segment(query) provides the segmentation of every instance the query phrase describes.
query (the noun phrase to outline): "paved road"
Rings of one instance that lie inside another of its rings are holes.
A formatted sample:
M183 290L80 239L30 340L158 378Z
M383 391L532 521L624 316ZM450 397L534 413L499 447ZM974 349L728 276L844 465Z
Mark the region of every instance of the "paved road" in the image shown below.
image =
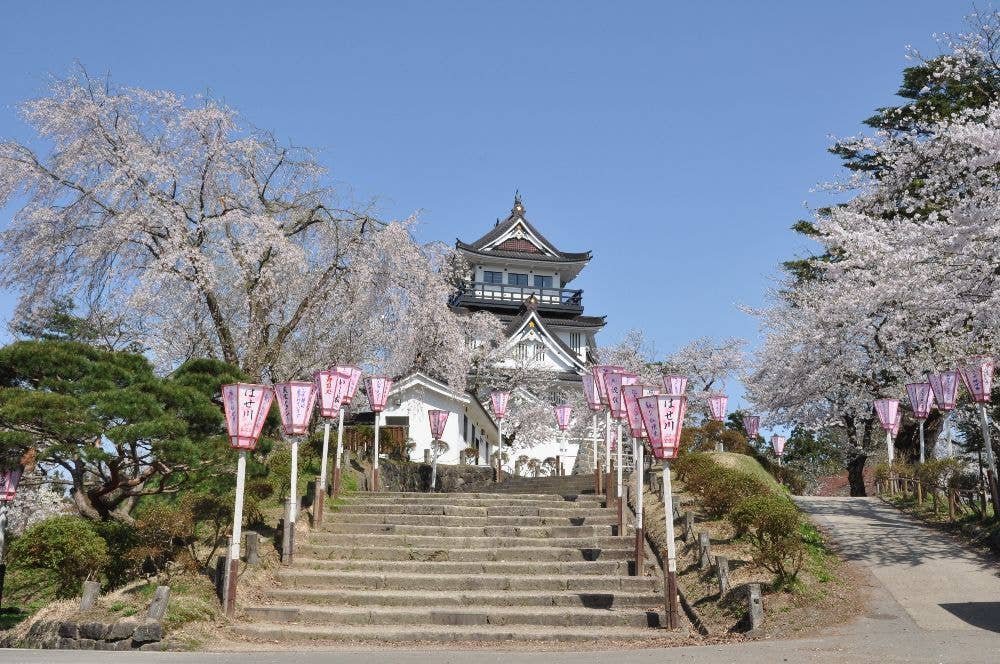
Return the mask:
M880 501L872 499L800 498L799 505L829 531L834 534L844 557L862 564L905 610L920 628L931 631L952 630L1000 632L1000 561L961 547L954 538L923 527L917 521Z
M217 653L121 653L0 650L0 664L126 664L505 664L604 664L611 662L654 664L677 662L688 664L771 664L777 662L830 664L840 662L855 664L940 663L971 664L1000 662L1000 579L997 561L957 547L954 540L931 531L874 499L802 498L800 505L834 535L844 555L868 569L872 577L872 603L866 615L819 638L649 650L533 653L474 651L464 652L428 651Z

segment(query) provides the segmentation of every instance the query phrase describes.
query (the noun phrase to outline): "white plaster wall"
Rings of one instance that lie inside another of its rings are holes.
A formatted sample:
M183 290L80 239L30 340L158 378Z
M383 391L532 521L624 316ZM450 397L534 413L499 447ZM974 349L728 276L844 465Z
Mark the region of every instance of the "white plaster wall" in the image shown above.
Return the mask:
M468 407L463 402L446 397L436 392L420 388L413 388L398 395L392 395L381 420L384 424L386 417L405 416L409 418L409 436L416 444L410 458L416 462L423 462L425 450L431 450L431 436L428 412L434 409L447 411L451 413L447 422L442 440L448 444L449 450L439 456L438 462L445 464L459 464L459 455L471 442L466 442L463 436L463 416L468 408L470 421L474 421L478 429L483 431L480 437L494 447L497 439L495 426L478 412L478 408L470 403Z

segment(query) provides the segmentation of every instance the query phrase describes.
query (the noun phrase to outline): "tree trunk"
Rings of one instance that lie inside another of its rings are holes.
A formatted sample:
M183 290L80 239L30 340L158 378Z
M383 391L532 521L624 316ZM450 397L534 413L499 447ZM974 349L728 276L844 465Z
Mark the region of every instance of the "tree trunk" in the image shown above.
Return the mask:
M865 464L867 460L867 455L860 455L851 459L847 465L849 483L851 496L867 496L863 472Z

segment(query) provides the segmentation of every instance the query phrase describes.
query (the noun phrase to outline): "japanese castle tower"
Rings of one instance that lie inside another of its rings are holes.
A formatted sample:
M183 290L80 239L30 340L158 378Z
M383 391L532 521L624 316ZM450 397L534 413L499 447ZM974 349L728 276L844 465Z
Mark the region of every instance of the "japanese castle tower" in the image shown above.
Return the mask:
M456 248L470 266L465 282L450 303L455 310L488 311L498 316L505 326L511 364L529 365L534 369L553 372L560 381L579 381L596 348L595 335L605 326L605 316L584 316L583 291L569 286L591 259L591 252L575 253L560 251L528 221L520 196L515 194L514 205L509 215L483 236L471 243L456 240Z

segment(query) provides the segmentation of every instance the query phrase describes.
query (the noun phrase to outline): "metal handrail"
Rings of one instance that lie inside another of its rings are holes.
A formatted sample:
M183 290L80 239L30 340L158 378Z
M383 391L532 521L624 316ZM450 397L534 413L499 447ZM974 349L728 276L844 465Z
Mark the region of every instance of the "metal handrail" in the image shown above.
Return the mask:
M569 289L549 287L520 286L496 283L478 282L466 282L462 287L458 295L471 295L477 299L512 302L521 302L533 296L542 304L553 304L582 306L582 289Z

